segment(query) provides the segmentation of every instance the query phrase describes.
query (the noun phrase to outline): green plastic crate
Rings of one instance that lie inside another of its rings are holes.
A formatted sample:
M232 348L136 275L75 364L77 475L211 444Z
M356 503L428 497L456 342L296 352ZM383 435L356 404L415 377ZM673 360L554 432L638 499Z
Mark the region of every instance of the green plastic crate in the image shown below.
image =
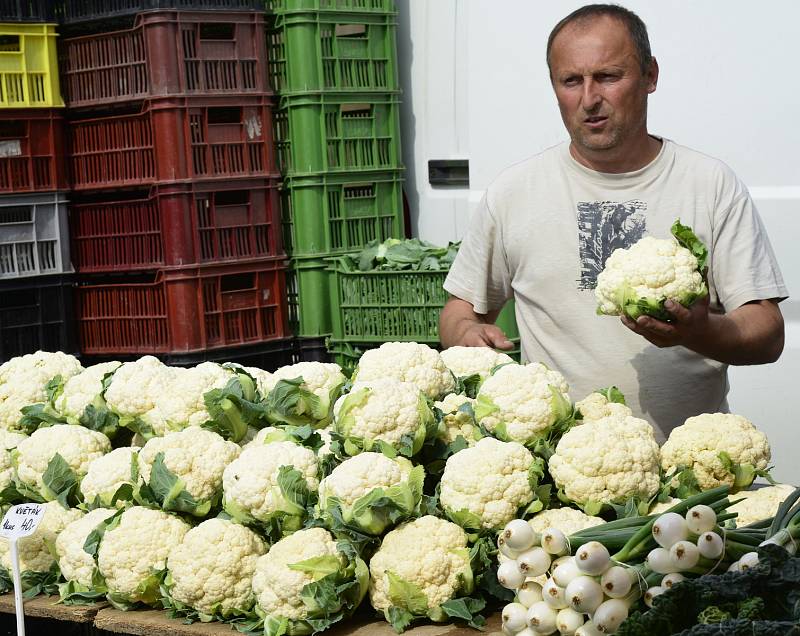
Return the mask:
M287 273L287 300L290 330L298 337L313 337L326 336L332 334L332 312L331 303L332 273L328 262L322 258L312 258L308 259L292 259Z
M365 13L392 13L396 12L395 0L265 0L265 6L268 12L278 13L296 11L341 11Z
M278 14L270 22L267 38L270 80L272 88L281 94L318 91L374 91L385 92L399 90L396 44L397 20L395 14L344 14L316 12Z
M402 172L389 172L322 175L289 178L284 181L281 197L285 247L292 256L306 257L358 251L374 238L382 242L389 238L402 238L404 234L402 188Z
M274 113L276 151L280 172L286 176L311 175L322 173L336 173L366 170L394 170L403 168L400 142L399 93L377 94L318 94L283 96L280 101L280 109Z

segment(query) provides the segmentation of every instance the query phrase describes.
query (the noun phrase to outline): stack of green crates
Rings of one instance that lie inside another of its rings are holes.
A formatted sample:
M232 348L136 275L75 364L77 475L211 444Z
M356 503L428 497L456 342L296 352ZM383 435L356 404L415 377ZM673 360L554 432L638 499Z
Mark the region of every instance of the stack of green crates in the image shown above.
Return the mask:
M294 331L301 339L327 337L333 333L334 318L327 298L334 283L329 257L360 250L370 241L403 236L402 159L400 140L400 96L396 47L397 13L394 0L268 0L268 53L271 84L279 97L279 107L275 114L275 138L279 168L284 177L282 200L285 247L291 258L289 293L290 317Z

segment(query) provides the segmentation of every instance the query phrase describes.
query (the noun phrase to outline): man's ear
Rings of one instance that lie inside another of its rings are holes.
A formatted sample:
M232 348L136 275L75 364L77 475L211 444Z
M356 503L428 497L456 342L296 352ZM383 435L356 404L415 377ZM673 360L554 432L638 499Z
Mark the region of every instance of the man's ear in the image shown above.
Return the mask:
M656 90L659 73L659 68L658 63L654 55L651 59L650 66L646 75L647 87L648 93L652 93Z

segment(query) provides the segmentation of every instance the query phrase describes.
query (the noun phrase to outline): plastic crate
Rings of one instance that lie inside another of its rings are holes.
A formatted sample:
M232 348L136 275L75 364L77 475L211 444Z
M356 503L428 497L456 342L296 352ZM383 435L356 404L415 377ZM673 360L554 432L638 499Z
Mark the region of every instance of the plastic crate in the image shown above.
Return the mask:
M332 311L331 296L333 279L329 264L324 258L292 259L287 276L287 297L290 328L296 336L313 338L330 335L332 331Z
M64 106L59 87L55 25L48 24L0 23L0 108L51 108Z
M263 9L263 3L258 0L66 0L64 4L62 21L67 26L81 25L89 22L100 21L113 24L113 21L131 17L143 11L162 9L213 11L258 11Z
M147 101L136 114L118 115L68 122L69 158L73 189L77 191L124 187L148 187L158 182L197 179L225 179L275 176L272 146L270 97L264 95L249 97L162 98Z
M66 274L14 280L0 281L0 360L5 361L13 357L41 350L77 353L77 344L73 306L73 275Z
M38 22L40 23L53 21L55 16L55 3L51 0L0 0L0 22Z
M291 255L303 257L343 253L361 249L371 240L383 241L389 238L400 238L404 236L402 187L402 175L399 171L389 172L322 175L310 177L295 177L286 179L281 193L281 201L284 226L284 243Z
M395 14L342 14L316 12L277 14L268 31L270 83L275 91L286 93L317 91L394 91L399 89L398 65L396 47L397 20Z
M70 207L73 248L76 270L82 273L95 273L145 269L282 256L279 223L278 180L258 179L227 183L207 182L181 183L153 187L150 191L133 193L127 199L117 195L112 199L76 202Z
M171 95L196 94L194 95L268 92L263 14L259 13L154 12L139 15L132 29L59 40L60 62L65 102L69 108L92 107L124 101Z
M53 109L21 110L0 110L0 194L64 190L68 189L64 156L64 126L60 111Z
M139 282L117 282L98 284L83 282L77 289L78 316L81 352L90 355L186 353L288 338L285 287L285 270L281 259L274 259L247 263L161 270L155 276Z
M67 273L71 271L69 244L67 201L65 193L50 193L0 196L0 279Z
M279 168L282 174L289 176L360 170L390 170L402 168L399 115L399 96L396 92L382 95L366 94L318 94L283 96L280 101L280 108L275 114L275 134Z
M265 0L265 4L268 11L277 13L291 11L342 11L386 13L396 12L395 0Z

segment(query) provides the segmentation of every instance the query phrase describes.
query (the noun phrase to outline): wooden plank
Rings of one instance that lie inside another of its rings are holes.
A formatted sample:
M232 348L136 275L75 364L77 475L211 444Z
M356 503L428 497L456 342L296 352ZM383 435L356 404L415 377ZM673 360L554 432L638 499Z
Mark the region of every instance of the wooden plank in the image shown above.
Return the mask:
M57 604L59 597L55 596L40 596L24 601L24 611L26 616L46 618L62 621L70 621L78 623L91 623L100 609L108 605L106 603L82 606L70 606ZM0 595L0 613L15 614L15 603L13 594Z

